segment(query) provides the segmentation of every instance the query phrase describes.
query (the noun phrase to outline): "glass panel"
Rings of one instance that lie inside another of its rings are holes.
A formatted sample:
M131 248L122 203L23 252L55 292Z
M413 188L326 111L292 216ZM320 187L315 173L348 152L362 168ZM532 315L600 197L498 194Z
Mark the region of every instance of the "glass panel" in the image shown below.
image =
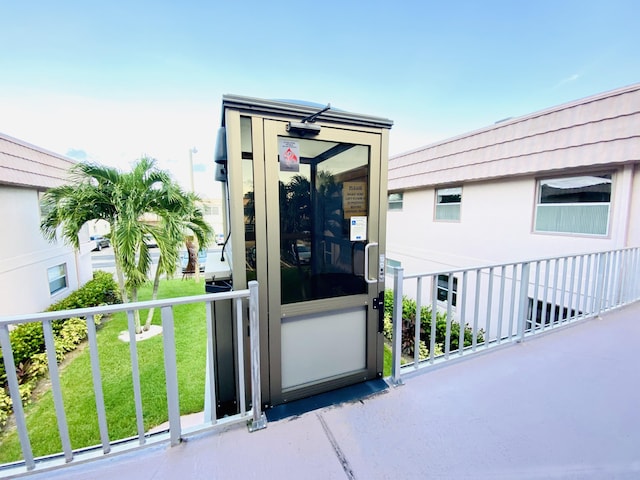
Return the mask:
M366 286L362 274L364 263L364 241L351 242L351 218L355 216L368 217L369 146L285 137L279 137L279 144L290 146L289 155L286 163L281 160L279 178L281 274L281 300L283 304L333 297L366 293Z
M245 238L246 278L247 282L257 279L256 268L256 247L255 224L255 206L254 183L251 126L251 121L250 117L241 117L241 139L242 151L243 199Z
M365 339L367 314L366 309L354 309L331 314L326 312L316 315L282 319L282 388L285 390L306 384L311 384L326 379L366 369L366 350L364 341L356 341L352 339Z
M536 211L536 231L564 233L573 233L599 235L606 235L608 228L609 204L586 204L584 205L538 205Z
M388 209L391 210L402 210L403 204L403 193L391 193L393 194L389 194L388 201Z
M449 275L438 275L437 282L438 282L437 295L437 299L446 303L448 295L448 289ZM453 277L452 305L456 307L457 301L457 278Z
M437 204L441 204L460 203L461 201L461 187L454 187L456 188L439 189L437 192Z
M49 268L47 274L48 272L48 278L50 290L50 293L53 294L67 287L66 272L66 268L64 264L62 264L57 266Z
M252 153L251 117L244 117L244 116L240 118L241 130L241 148L243 153Z
M453 204L449 205L436 205L436 220L460 220L460 204Z
M611 174L596 176L588 176L572 177L542 180L540 182L540 203L609 203L611 194Z

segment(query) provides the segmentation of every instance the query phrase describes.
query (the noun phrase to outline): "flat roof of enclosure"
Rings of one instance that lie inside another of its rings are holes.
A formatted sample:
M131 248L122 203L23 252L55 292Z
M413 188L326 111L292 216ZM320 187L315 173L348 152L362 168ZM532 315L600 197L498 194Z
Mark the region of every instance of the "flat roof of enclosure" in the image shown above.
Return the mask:
M222 125L224 126L225 119L224 111L229 108L252 114L257 114L277 118L297 118L301 120L322 110L327 106L319 104L294 100L271 100L227 94L223 96ZM385 118L349 112L332 108L320 114L317 120L324 124L339 124L375 128L391 128L393 121Z

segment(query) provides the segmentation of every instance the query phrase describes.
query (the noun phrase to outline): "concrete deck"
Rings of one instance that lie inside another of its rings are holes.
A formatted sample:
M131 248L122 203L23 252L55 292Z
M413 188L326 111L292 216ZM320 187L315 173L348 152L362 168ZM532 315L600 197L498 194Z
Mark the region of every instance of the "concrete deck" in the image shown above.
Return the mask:
M88 479L100 480L223 479L513 479L640 479L640 361L637 356L640 333L640 303L567 328L407 379L404 385L360 401L310 412L294 418L269 423L267 429L250 434L244 427L203 434L173 448L158 446L60 470L29 475L33 479L65 480Z

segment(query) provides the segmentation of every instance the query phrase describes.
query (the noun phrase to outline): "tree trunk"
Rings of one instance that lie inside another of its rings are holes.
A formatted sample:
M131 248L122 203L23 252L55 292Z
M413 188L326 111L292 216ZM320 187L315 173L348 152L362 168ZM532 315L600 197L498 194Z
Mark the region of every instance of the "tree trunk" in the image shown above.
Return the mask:
M121 294L123 303L128 303L128 293L125 286L125 281L123 272L120 263L118 255L118 251L116 245L112 243L113 247L115 264L116 274L117 279Z
M188 261L187 265L185 269L185 273L196 274L198 268L197 261L198 259L196 245L190 240L186 240L186 244L188 255Z
M135 309L134 312L135 329L135 333L138 334L142 333L142 329L140 319L140 313L139 309ZM131 296L131 301L136 303L137 299L137 287L132 287ZM134 340L129 340L132 341Z
M160 275L161 274L160 270L160 266L162 258L160 257L158 260L158 266L156 269L153 286L152 300L156 300L159 287ZM148 311L147 318L144 327L144 331L148 331L151 325L153 317L154 312L154 308L152 306Z

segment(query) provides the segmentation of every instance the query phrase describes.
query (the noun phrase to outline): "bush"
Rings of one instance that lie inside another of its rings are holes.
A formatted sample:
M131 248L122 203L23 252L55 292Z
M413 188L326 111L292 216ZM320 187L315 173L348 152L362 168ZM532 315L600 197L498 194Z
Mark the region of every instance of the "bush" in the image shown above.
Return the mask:
M22 400L28 402L38 379L45 375L48 369L45 345L42 324L38 322L17 325L10 333L10 337ZM118 287L111 274L97 270L94 274L93 279L64 299L50 306L46 311L55 311L76 309L116 303L122 303ZM87 336L87 325L84 319L76 317L52 322L57 361L61 362L65 354L75 349ZM6 392L6 374L0 349L0 427L5 423L11 402ZM101 320L100 315L95 315L94 320L98 326Z
M122 302L117 284L110 273L102 271L95 271L92 279L79 289L73 292L65 298L51 305L46 311L58 311L62 310L84 308L106 304L117 304Z
M402 313L402 354L414 356L414 348L415 326L417 305L415 300L403 296ZM431 337L432 315L431 307L423 306L420 313L420 343L424 342L424 347L420 346L420 357L424 354L423 350L428 348L431 344ZM446 343L447 318L445 313L436 312L435 339L435 356L445 351ZM384 333L386 338L391 339L392 335L391 319L393 318L393 309L394 295L392 290L385 290L385 324ZM459 349L460 327L459 322L451 321L450 329L449 348L451 352ZM464 347L471 346L473 339L473 332L470 326L464 325ZM476 339L479 344L484 341L483 332L479 331Z

